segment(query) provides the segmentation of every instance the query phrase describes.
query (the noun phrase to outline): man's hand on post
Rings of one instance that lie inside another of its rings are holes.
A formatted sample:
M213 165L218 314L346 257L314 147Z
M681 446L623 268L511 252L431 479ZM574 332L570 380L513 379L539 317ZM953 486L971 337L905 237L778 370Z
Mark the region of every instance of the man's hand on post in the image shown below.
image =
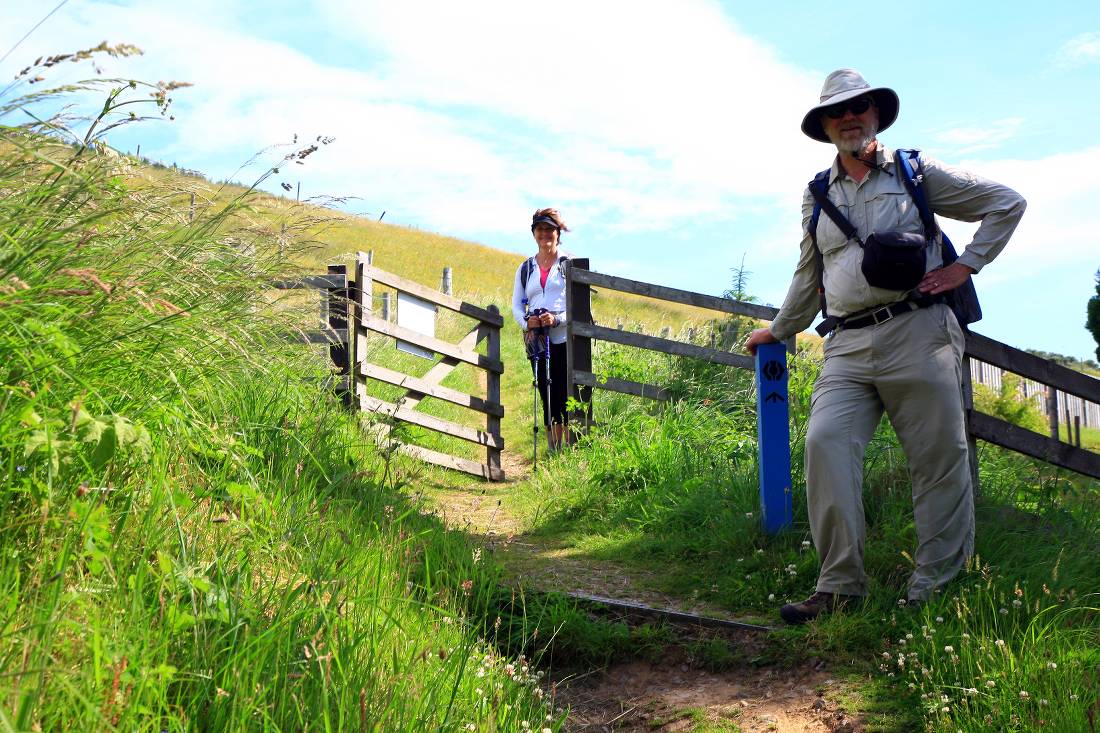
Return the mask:
M761 328L753 331L750 335L745 344L745 348L751 355L755 356L757 347L763 344L778 343L778 339L774 337L768 328Z
M950 265L928 272L918 284L917 289L921 294L935 295L950 291L962 285L974 272L971 268L956 261Z

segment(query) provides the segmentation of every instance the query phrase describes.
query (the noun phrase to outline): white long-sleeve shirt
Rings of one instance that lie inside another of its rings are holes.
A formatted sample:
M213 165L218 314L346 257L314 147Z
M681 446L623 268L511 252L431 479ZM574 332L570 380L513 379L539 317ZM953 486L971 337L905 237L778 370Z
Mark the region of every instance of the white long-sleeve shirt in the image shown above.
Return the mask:
M526 313L537 309L543 308L557 316L558 324L550 329L550 341L555 344L565 343L566 337L566 295L564 274L562 270L562 258L570 258L570 254L559 250L559 259L551 268L544 288L541 283L541 274L537 262L532 262L531 269L526 283L521 282L522 263L517 269L515 277L512 304L513 317L523 330L527 331L527 322Z

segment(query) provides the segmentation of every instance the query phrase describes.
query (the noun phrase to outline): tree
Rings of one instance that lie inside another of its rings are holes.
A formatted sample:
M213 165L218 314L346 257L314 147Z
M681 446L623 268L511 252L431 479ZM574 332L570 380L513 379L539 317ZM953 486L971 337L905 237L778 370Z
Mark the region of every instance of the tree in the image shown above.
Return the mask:
M1097 344L1096 355L1100 360L1100 270L1098 270L1095 276L1096 282L1096 295L1090 298L1087 305L1087 318L1085 326L1089 330Z

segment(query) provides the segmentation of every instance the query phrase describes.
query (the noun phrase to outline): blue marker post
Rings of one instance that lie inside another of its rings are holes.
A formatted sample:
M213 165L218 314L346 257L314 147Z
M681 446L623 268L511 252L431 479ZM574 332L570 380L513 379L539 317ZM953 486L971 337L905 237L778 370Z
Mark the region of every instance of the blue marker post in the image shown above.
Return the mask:
M759 345L755 356L757 397L759 481L764 530L770 534L775 534L791 525L792 517L790 439L789 425L787 352L784 343Z

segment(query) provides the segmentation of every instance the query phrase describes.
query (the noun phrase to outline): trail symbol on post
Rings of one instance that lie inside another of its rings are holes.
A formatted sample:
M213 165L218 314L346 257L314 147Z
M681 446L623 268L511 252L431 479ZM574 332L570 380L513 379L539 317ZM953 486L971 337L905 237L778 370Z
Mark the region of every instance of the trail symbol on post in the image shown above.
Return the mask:
M780 361L772 359L766 362L761 369L762 376L769 381L776 381L780 380L786 375L787 371L785 365Z

